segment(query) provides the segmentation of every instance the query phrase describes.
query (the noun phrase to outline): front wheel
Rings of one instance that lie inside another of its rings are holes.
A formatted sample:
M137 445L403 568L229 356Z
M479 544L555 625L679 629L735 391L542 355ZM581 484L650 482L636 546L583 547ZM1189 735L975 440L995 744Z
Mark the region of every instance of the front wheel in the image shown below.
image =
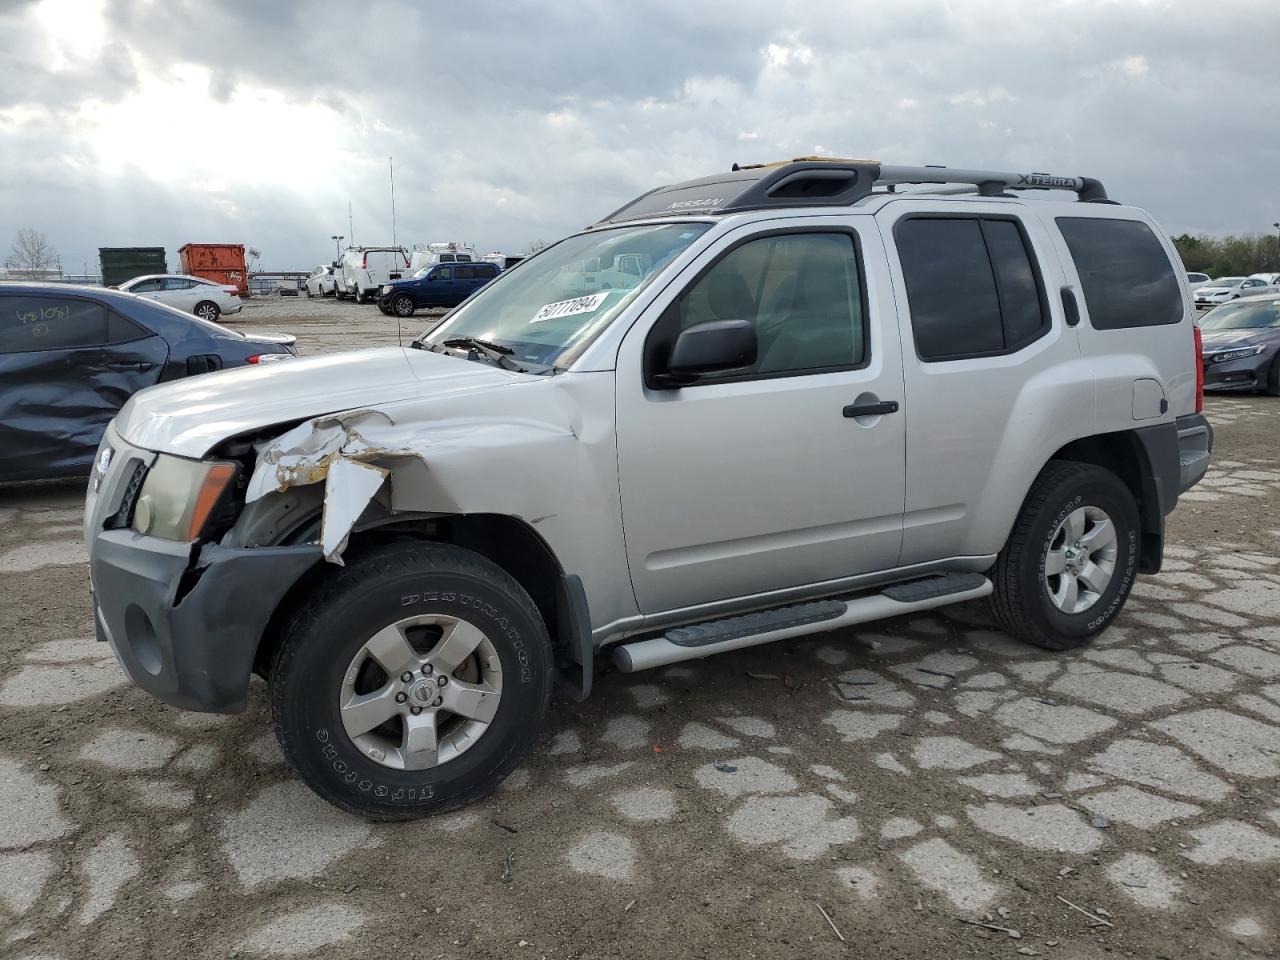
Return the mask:
M1031 644L1055 651L1085 645L1118 615L1135 581L1141 525L1136 504L1127 486L1112 472L1090 464L1051 460L1033 485L993 570L994 592L990 601L998 622L1006 632Z
M366 296L361 288L357 287L354 294L354 299L357 304L366 304L368 301Z
M398 316L403 318L412 317L416 308L413 300L408 294L401 294L392 301L391 307L393 312Z
M196 305L193 311L194 314L201 319L210 322L217 322L220 315L220 309L216 304L208 301L202 301Z
M317 794L344 810L376 820L408 820L459 807L490 793L531 748L538 735L550 698L553 655L544 623L528 594L503 570L478 554L454 546L414 542L392 543L352 557L303 599L286 627L271 673L272 712L277 737L292 767Z

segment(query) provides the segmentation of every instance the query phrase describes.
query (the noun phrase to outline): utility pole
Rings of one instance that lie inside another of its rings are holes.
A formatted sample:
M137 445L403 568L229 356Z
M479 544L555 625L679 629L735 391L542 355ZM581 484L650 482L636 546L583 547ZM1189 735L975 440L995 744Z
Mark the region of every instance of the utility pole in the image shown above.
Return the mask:
M1276 266L1280 269L1280 222L1276 222L1272 225L1277 229L1277 242L1276 249L1277 253L1276 262Z
M331 235L330 239L335 240L335 262L341 259L341 249L340 245L342 240L345 239L345 235Z
M349 200L348 206L349 228L348 236L352 239L352 246L356 244L353 227L352 212L352 207Z
M394 180L394 172L393 157L389 156L391 204L392 234L393 246L396 246L396 220L395 203Z

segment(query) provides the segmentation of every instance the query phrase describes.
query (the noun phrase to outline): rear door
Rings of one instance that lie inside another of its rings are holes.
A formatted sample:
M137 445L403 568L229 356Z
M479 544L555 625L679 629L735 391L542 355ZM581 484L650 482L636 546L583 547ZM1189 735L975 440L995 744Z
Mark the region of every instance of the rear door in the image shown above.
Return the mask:
M887 244L900 316L905 379L906 485L902 564L995 554L1008 533L1008 522L1062 432L1077 423L1087 431L1092 423L1093 389L1086 372L1058 376L1055 368L1077 361L1081 350L1075 330L1067 326L1059 293L1060 272L1047 230L1037 218L1024 216L1020 205L966 201L958 214L954 203L939 211L937 202L902 200L887 204L877 215Z
M132 394L157 382L169 356L166 341L89 297L0 293L0 479L33 479L86 473L105 427Z

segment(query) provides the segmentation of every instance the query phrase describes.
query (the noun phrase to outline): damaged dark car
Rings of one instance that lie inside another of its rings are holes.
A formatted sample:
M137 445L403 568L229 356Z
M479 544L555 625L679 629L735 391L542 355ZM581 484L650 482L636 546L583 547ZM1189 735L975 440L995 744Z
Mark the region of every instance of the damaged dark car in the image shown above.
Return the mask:
M244 335L144 298L110 289L62 284L0 283L0 481L40 480L87 475L106 426L133 393L155 384L226 368L293 358L293 336L265 334Z

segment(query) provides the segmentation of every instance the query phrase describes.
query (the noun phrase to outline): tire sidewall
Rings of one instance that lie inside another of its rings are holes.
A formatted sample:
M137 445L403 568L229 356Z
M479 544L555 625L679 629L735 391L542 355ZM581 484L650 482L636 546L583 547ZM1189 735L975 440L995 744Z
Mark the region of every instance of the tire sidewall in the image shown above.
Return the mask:
M403 318L407 318L412 316L414 312L414 307L412 298L405 294L401 294L391 303L392 311L395 315ZM409 304L408 310L404 312L400 309L400 305L405 303Z
M1035 563L1027 565L1024 584L1025 595L1037 598L1029 613L1047 632L1077 639L1088 638L1103 630L1120 612L1136 579L1140 540L1140 523L1136 507L1118 479L1113 482L1092 478L1082 484L1075 484L1051 498L1051 508L1043 512L1034 523ZM1097 507L1106 513L1116 528L1117 540L1116 566L1110 583L1100 599L1088 609L1077 614L1067 614L1053 605L1044 571L1048 552L1058 528L1071 512L1087 506Z
M551 664L544 632L510 596L483 580L463 573L437 571L424 574L411 573L364 585L360 592L329 608L326 619L311 619L309 636L288 638L304 645L274 678L272 696L278 734L294 736L291 753L301 773L318 791L344 808L375 816L412 817L456 807L488 791L507 774L534 741L549 697ZM494 645L502 665L502 698L495 719L476 743L455 759L429 770L403 771L387 767L362 754L344 732L338 704L344 674L356 653L374 632L396 621L423 614L443 614L465 619L481 629Z

